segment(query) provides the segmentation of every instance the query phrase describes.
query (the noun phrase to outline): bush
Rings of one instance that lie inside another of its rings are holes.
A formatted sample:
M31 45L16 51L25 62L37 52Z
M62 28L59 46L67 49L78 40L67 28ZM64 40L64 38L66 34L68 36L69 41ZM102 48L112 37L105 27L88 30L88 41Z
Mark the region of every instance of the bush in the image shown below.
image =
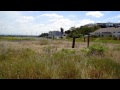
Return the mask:
M108 48L101 44L94 44L90 47L89 48L88 54L93 55L104 55L104 54Z

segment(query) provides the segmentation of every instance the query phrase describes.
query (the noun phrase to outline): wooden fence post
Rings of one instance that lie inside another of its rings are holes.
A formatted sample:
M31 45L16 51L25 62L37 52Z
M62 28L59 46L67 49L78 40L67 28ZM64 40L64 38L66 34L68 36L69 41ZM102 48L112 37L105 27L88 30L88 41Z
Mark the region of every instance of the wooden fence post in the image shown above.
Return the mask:
M84 38L84 43L85 41L85 36Z
M88 33L88 41L87 39L88 43L87 41L87 47L89 47L89 43L90 39L89 41L90 37Z
M75 46L75 37L73 37L72 48L76 47Z

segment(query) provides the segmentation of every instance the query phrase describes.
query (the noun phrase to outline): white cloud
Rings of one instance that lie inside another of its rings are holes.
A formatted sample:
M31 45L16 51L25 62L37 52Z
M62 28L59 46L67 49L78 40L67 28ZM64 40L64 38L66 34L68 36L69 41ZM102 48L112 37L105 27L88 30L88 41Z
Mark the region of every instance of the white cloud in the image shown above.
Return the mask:
M72 18L72 21L69 17L65 17L61 15L53 13L54 14L44 14L37 16L26 16L21 13L23 12L16 12L12 11L14 12L8 11L10 12L0 12L0 33L5 34L32 34L36 35L36 34L38 35L42 33L51 31L56 30L60 30L60 27L62 27L66 30L68 30L70 27L75 26L77 27L83 25L90 23L94 23L94 21L89 19L78 20L78 19L73 20ZM47 17L49 18L46 18Z
M79 23L75 25L77 26L77 27L91 23L95 23L95 21L88 19L84 19L77 22Z
M39 16L46 16L52 18L63 18L63 16L62 15L54 14L43 14Z
M29 16L22 16L17 20L15 21L22 22L29 22L35 19L33 18L35 17Z
M108 18L102 21L106 22L115 21L115 22L119 21L120 17L120 15L116 15L118 16L115 16Z
M65 29L69 29L73 24L74 26L75 22L68 19L63 18L63 19L56 20L56 21L50 24L48 24L49 27L53 27L55 29L60 29L58 28L62 27Z
M11 11L0 11L0 26L3 26L1 27L0 28L0 33L5 34L19 34L17 33L21 34L25 32L28 32L28 35L31 29L32 24L30 24L29 21L32 21L34 19L31 17L27 17L22 15L21 12ZM28 23L22 23L24 22L28 22Z
M73 18L77 17L74 15L69 15L68 17Z
M62 27L65 29L69 29L74 23L75 25L75 22L61 15L53 13L54 14L45 14L39 15L39 18L44 17L42 16L48 17L47 20L47 22L50 22L46 24L45 27L46 29L51 30L59 30L61 26Z
M120 15L116 15L118 16L113 17L113 19L118 18L120 18Z
M99 11L94 11L92 12L88 12L87 11L86 16L92 16L98 18L103 16L104 14Z

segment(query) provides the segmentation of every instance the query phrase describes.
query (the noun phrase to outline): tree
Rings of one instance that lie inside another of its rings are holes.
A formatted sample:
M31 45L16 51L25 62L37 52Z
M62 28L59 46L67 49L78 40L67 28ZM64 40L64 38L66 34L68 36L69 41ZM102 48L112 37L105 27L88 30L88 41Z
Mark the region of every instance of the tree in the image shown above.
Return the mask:
M70 34L70 32L72 31L69 30L65 31L65 34Z
M72 47L73 49L75 45L75 38L78 38L83 36L87 34L88 36L88 48L89 46L89 38L90 34L89 36L90 33L95 31L101 27L97 26L89 27L87 26L82 26L80 27L79 27L75 28L77 27L72 27L68 30L65 32L67 33L69 37L73 38L73 42ZM85 38L84 37L84 39L85 39Z
M100 26L96 26L90 27L86 26L83 26L79 27L75 28L77 27L71 27L69 30L65 31L66 35L67 33L69 37L74 37L77 36L75 37L88 34L97 30L101 27Z

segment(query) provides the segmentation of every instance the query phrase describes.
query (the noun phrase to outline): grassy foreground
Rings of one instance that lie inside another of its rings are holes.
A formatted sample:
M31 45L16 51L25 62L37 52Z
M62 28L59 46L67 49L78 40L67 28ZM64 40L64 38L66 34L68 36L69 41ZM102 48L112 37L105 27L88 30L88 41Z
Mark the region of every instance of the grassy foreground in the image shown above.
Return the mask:
M74 49L69 48L69 44L66 40L66 42L60 40L56 41L52 40L51 41L47 40L38 40L40 41L20 42L11 42L1 41L0 44L0 79L116 79L120 78L120 54L119 56L120 50L120 45L115 46L104 51L104 48L97 49L98 50L97 54L90 54L90 51L88 51L88 48L84 48L80 49L78 47ZM92 49L97 50L93 48L92 48L89 49L94 50ZM71 44L70 42L70 46L71 48ZM102 52L102 54L100 53L98 52ZM64 46L66 45L67 47Z

